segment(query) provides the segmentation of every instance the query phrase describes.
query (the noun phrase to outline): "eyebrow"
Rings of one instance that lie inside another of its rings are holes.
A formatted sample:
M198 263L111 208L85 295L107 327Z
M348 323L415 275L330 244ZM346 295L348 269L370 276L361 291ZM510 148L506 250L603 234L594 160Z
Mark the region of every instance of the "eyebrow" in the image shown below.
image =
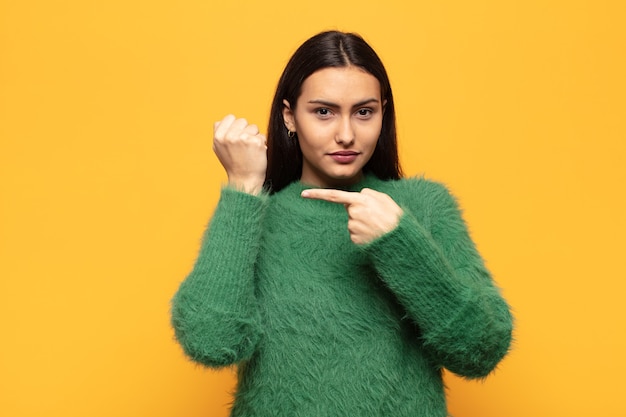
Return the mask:
M330 107L339 108L340 106L338 104L321 99L316 99L308 101L309 104L321 104ZM375 98L368 98L354 104L352 107L353 108L359 107L367 104L374 103L379 103L379 100Z

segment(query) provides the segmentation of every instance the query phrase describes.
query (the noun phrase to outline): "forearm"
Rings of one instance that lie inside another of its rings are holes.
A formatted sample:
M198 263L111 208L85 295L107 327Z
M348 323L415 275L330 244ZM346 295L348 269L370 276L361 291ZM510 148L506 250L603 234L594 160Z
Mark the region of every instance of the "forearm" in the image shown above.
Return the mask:
M508 306L494 286L488 273L464 230L451 232L452 237L445 246L437 242L421 224L406 212L397 228L369 245L367 249L379 274L403 305L407 313L420 327L424 345L436 363L454 372L470 377L481 377L489 373L507 352L510 344L512 324Z
M254 294L254 270L259 248L263 213L265 208L265 196L258 197L227 188L222 191L220 201L204 237L199 255L192 271L181 285L172 302L172 322L177 338L185 351L193 360L212 366L228 365L247 358L252 352L258 338L258 311Z

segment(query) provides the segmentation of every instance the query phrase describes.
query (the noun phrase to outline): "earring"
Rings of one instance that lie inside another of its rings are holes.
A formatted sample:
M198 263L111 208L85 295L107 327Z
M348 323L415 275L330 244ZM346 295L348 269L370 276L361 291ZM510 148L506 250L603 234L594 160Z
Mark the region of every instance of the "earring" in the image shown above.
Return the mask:
M288 137L290 138L294 138L296 133L295 131L292 131L288 129Z

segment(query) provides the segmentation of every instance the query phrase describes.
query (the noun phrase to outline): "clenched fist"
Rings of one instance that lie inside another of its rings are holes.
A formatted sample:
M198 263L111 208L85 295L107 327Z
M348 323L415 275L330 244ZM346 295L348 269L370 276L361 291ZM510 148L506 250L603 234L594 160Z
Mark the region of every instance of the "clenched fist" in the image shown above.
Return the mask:
M261 191L265 178L267 163L267 149L265 136L259 133L258 127L242 118L237 119L234 115L228 115L214 124L214 132L213 149L228 176L229 185L239 190L252 194L257 194Z

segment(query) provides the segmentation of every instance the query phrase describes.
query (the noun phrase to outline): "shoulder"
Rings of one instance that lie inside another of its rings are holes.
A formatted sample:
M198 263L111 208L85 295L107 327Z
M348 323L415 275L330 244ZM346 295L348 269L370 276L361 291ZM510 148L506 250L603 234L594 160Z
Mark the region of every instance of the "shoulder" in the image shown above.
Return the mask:
M398 204L407 206L413 209L418 208L426 209L441 208L457 208L458 206L456 199L451 193L446 185L438 181L428 179L422 176L417 176L391 181L384 181L379 191L389 194Z
M421 177L401 179L388 184L388 190L380 190L391 196L397 204L401 206L404 211L412 216L433 235L440 235L449 234L451 230L464 230L465 226L462 210L455 197L443 183Z

